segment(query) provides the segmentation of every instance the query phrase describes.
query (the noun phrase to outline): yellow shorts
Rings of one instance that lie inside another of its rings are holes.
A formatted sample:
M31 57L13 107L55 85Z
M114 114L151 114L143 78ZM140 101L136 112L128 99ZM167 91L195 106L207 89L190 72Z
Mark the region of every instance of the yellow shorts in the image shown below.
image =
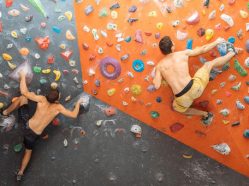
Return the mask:
M192 104L195 99L200 97L201 96L209 81L209 70L204 66L197 71L192 79L193 79L193 83L191 88L183 95L179 97L175 97L174 101L173 102L173 107L175 111L182 113L186 111Z

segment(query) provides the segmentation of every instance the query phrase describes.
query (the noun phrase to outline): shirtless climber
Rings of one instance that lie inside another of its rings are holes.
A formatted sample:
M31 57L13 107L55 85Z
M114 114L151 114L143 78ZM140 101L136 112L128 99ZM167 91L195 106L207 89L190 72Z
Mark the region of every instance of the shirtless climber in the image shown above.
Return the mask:
M3 111L2 115L7 116L13 111L18 108L22 109L22 107L27 106L29 100L33 100L31 101L37 102L37 107L34 116L27 116L28 113L22 113L20 117L25 121L24 134L24 141L25 151L19 171L17 173L17 180L20 181L23 174L30 160L33 148L37 139L41 135L44 130L58 114L62 114L68 117L75 118L77 117L82 99L78 100L73 110L72 111L65 109L62 105L58 103L59 97L60 99L60 94L58 90L51 90L47 96L36 95L35 93L29 91L27 87L25 78L26 74L24 72L20 72L20 89L22 96L14 98L11 105L7 109Z
M176 111L186 115L195 115L202 116L202 122L209 125L212 119L213 115L212 113L196 109L191 107L193 101L201 96L209 81L209 75L212 68L222 66L228 62L240 49L236 47L236 51L232 46L228 51L229 51L225 56L217 58L211 61L207 62L197 71L193 77L190 76L189 71L189 57L196 56L201 54L206 53L218 45L225 42L224 38L219 38L215 41L209 44L190 50L188 49L183 51L175 52L175 46L170 37L166 36L159 42L159 47L161 51L165 56L158 64L155 69L155 76L153 82L156 89L160 89L162 79L166 80L172 90L174 95L173 108Z

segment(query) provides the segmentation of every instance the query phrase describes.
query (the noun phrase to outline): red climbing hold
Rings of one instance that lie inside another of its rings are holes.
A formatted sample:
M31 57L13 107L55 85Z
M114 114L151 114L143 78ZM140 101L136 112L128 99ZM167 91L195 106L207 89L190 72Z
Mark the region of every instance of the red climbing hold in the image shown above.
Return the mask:
M177 122L173 124L170 126L170 128L171 132L175 133L181 130L184 126L183 124Z
M13 0L5 0L6 9L7 8L8 8L12 6L13 2Z
M61 57L67 61L69 61L70 57L72 56L73 52L69 50L65 51L60 53Z
M209 101L205 100L200 102L199 101L199 106L204 109L206 109L208 107Z
M43 38L40 37L35 39L36 42L40 48L41 49L45 50L48 49L50 42L49 36L47 36Z
M106 115L107 116L111 116L116 114L116 109L113 107L109 107L104 110L104 111Z
M55 61L55 57L52 55L48 57L47 63L49 64L53 64Z
M4 31L3 30L3 27L2 29L3 25L1 20L0 22L0 32Z
M52 121L52 125L57 126L58 126L60 122L58 118L56 118Z

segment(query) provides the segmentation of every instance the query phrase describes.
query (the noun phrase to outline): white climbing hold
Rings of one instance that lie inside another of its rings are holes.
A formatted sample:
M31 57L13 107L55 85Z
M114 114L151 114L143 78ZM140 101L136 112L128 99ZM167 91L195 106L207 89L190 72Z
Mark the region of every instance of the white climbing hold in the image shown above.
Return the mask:
M121 50L121 45L120 44L116 44L115 46L116 50L120 52Z
M184 3L183 4L183 0L174 0L174 5L176 8L180 8L183 7Z
M96 122L96 126L100 127L102 125L102 121L104 120L97 120Z
M225 5L223 4L221 4L219 8L220 11L223 12L225 8Z
M247 68L249 68L249 57L246 58L244 63Z
M27 28L21 28L20 31L24 36L27 32Z
M180 20L174 20L176 21L172 21L172 26L174 27L178 27L176 26L180 25Z
M129 77L134 78L134 77L133 73L129 71L127 74Z
M89 27L85 25L83 28L83 31L88 32L90 32L90 28Z
M230 16L226 14L222 14L220 17L221 19L227 23L230 27L234 26L234 22L231 16Z
M182 32L178 30L177 31L177 37L176 35L178 41L179 40L185 40L187 38L188 34L187 32Z
M107 26L107 30L113 30L117 31L118 26L117 25L112 23L108 23Z
M224 143L220 143L222 144L217 144L212 146L213 149L223 155L230 155L228 154L232 151L231 150L228 144Z
M141 126L137 125L132 125L131 129L130 130L132 133L140 135L142 134L142 130Z
M186 19L186 22L191 25L197 24L200 20L200 16L198 11L195 11L191 16Z
M26 6L22 4L20 4L21 9L25 12L29 10L30 9Z
M245 107L238 99L236 102L236 106L238 110L244 110L245 108Z
M95 29L92 29L92 34L94 38L94 40L97 40L95 41L99 40L99 35L97 33L97 29L93 28Z
M9 43L8 45L7 43L7 49L11 49L13 47L13 43Z
M147 61L147 63L146 64L150 66L154 66L156 64L152 61Z
M103 37L107 38L108 36L108 35L105 31L101 30L100 32Z
M124 101L122 101L122 105L124 106L128 106L128 103Z
M131 88L127 87L125 89L124 87L124 92L127 93L129 93L130 89Z
M216 10L214 10L209 14L208 19L211 20L215 19L216 15Z
M236 76L232 74L228 77L229 82L230 81L235 81L236 80Z
M88 74L90 77L95 75L95 71L91 68L88 70Z
M40 54L36 53L34 55L35 59L40 59Z

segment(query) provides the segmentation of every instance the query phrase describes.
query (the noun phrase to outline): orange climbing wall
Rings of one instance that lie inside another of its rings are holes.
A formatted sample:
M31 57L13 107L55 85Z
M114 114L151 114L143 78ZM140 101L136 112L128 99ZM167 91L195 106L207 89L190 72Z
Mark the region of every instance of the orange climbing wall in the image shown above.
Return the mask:
M183 8L174 8L171 14L162 11L163 4L167 3L171 6L173 1L166 1L163 3L156 0L139 1L135 0L119 0L120 8L115 10L118 12L118 19L112 19L109 8L114 3L118 1L110 0L101 0L98 6L94 0L88 0L81 3L75 3L75 8L81 64L82 64L83 79L88 81L83 90L93 95L93 90L97 90L98 93L96 97L112 105L187 145L245 175L249 176L249 161L246 157L249 152L249 139L243 138L243 131L249 127L248 120L248 105L246 105L246 109L242 111L238 111L235 105L237 99L246 104L243 100L244 96L248 95L248 88L246 84L248 77L241 77L233 68L233 59L231 62L231 66L229 70L222 73L213 81L211 81L202 97L195 101L195 105L201 109L200 102L208 99L209 103L206 109L213 112L215 115L212 125L208 127L202 125L199 117L187 117L172 111L171 108L172 93L169 87L165 85L161 87L158 91L151 93L146 90L152 82L151 76L149 82L143 79L152 72L153 67L146 65L146 62L151 60L156 63L163 57L157 47L153 47L153 43L157 43L160 41L154 38L155 33L160 32L161 36L166 35L170 35L175 42L177 50L185 49L186 44L186 40L180 42L176 38L176 31L180 30L188 33L188 37L194 40L193 47L208 43L205 38L197 36L196 32L201 27L206 29L210 28L216 30L212 42L219 36L226 38L230 36L236 37L236 46L245 48L246 39L249 35L245 28L249 18L244 19L240 17L239 11L244 10L248 12L247 7L247 0L237 0L234 5L228 5L228 0L213 1L211 0L209 8L204 7L202 1L198 0L193 0L185 1ZM105 78L100 74L99 65L100 60L107 56L114 57L120 61L122 69L120 77L115 80L109 80ZM223 2L225 6L224 13L232 16L236 25L225 32L226 23L220 19L221 12L218 9ZM137 96L135 102L131 100L131 93L125 93L123 88L130 87L134 84L138 84L142 86L143 91L141 95ZM213 150L210 146L225 142L231 147L231 153L227 156L222 155ZM185 24L185 19L196 10L200 13L200 22L196 25L192 26ZM118 44L115 35L118 33L123 33L123 37L132 36L131 43L121 42L121 52L116 51L115 45ZM142 59L145 63L145 70L141 73L135 72L132 68L132 62L136 59ZM193 75L197 69L201 66L198 57L190 59L190 73ZM91 29L96 28L100 37L98 41L94 40L92 34L82 31L85 25ZM140 44L134 41L135 31L139 29L143 30L143 35L144 43ZM175 121L183 124L184 128L175 133L171 132L170 127ZM118 31L108 31L105 26L110 22L114 23L118 25ZM84 15L84 10L87 5L93 5L94 11L88 16ZM108 16L100 18L98 15L103 6L108 9ZM243 66L248 53L245 52L237 57ZM231 113L228 117L222 116L219 111L227 107ZM159 119L153 119L149 116L151 111L158 111L160 115ZM217 9L215 20L209 20L208 16L211 11ZM231 87L239 82L243 82L239 91L231 90ZM107 96L107 90L114 87L117 90L113 96ZM244 35L243 39L239 40L236 34L239 29L243 30ZM139 7L135 13L129 13L128 8L132 5ZM181 24L174 29L171 24L173 20L180 20ZM121 62L120 57L127 53L131 55L128 60ZM137 22L130 24L127 21L129 17L138 18ZM94 69L96 73L92 78L87 74L90 68ZM237 79L231 83L227 78L232 74L236 75ZM158 22L164 23L164 27L160 31L155 27ZM149 11L157 11L157 17L148 17ZM221 22L222 28L220 31L214 29L215 25ZM232 127L230 124L236 121L240 121L240 126ZM90 46L87 51L82 48L82 43L86 43ZM104 38L99 31L103 30L108 34L108 38ZM98 54L98 47L104 48L104 54ZM98 79L101 83L101 87L96 87L94 83ZM134 78L130 78L127 74L128 70L134 74ZM222 99L223 103L220 105L215 104L217 99ZM210 53L202 56L211 61ZM161 104L155 101L159 95L162 99ZM139 54L146 48L147 54L143 56ZM89 60L91 55L97 56L93 61ZM144 32L151 32L152 36L146 36ZM128 106L123 106L122 101L128 102ZM223 88L219 84L223 82L227 82ZM111 47L107 46L106 42L113 43ZM214 89L218 89L216 93L211 93ZM123 78L123 82L119 82L120 78ZM147 103L153 103L149 107ZM229 92L232 96L228 96Z

